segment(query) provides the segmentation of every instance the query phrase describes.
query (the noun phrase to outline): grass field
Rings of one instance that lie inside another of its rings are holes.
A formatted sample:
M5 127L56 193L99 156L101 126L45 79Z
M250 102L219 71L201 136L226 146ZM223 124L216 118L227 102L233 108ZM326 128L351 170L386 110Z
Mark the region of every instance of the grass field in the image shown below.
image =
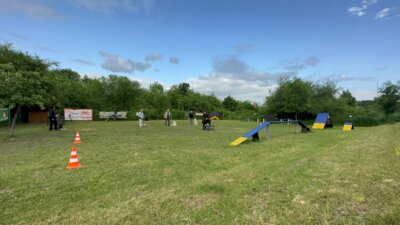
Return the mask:
M400 124L386 125L368 128L356 128L351 132L343 132L340 127L303 134L295 134L292 125L272 125L270 141L248 142L236 147L230 147L229 143L255 126L255 122L215 121L216 131L203 131L198 127L188 126L186 121L178 121L178 127L164 127L163 121L148 121L145 127L140 129L135 121L68 122L65 130L49 132L45 125L18 125L15 139L7 140L8 129L0 127L0 224L400 224ZM83 143L76 146L82 168L67 170L75 129L79 130Z

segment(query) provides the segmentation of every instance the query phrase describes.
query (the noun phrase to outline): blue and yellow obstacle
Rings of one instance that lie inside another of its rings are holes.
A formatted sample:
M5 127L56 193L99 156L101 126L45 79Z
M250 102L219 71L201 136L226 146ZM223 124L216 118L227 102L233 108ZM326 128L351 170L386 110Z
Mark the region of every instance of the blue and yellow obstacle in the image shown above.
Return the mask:
M316 118L312 127L312 129L317 129L332 128L333 126L329 116L329 113L318 113Z
M236 146L242 143L247 140L254 135L264 128L270 125L270 122L265 122L263 123L252 130L246 133L241 137L238 138L229 144L232 146Z
M211 114L210 112L210 119L213 120L219 120L220 119L220 115L216 112L212 112Z
M350 131L354 129L353 124L352 126L352 122L345 122L343 127L343 131Z

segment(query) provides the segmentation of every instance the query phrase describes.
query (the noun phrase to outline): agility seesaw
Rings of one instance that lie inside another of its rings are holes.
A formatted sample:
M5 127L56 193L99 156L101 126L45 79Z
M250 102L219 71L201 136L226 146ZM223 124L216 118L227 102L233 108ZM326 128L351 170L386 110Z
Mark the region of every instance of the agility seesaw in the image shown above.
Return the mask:
M239 145L250 138L251 136L253 139L254 140L259 140L259 138L258 131L259 133L262 129L266 128L266 138L268 141L269 137L269 125L272 124L291 124L295 123L297 126L297 124L301 126L301 132L304 133L310 131L310 130L305 124L300 121L292 120L288 120L290 121L275 121L265 122L256 127L250 131L246 133L240 137L236 139L232 142L230 144L231 146L235 146Z

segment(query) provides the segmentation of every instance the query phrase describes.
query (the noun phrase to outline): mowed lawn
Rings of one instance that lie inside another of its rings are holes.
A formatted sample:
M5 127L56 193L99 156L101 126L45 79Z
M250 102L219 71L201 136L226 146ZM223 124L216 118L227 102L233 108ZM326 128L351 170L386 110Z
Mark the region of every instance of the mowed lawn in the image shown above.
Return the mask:
M139 128L136 121L98 121L94 122L66 122L66 130L49 132L45 125L19 125L16 130L17 138L7 140L8 128L0 127L0 224L400 224L400 124L386 125L368 128L356 127L354 131L344 132L339 124L334 128L303 134L295 134L293 125L271 125L269 142L264 139L265 131L260 134L261 142L248 142L236 147L229 146L230 142L256 126L256 122L215 121L216 131L203 131L198 127L188 125L186 121L177 121L178 127L164 127L164 121L146 121L145 128ZM79 130L83 143L76 146L82 168L67 170L75 129Z

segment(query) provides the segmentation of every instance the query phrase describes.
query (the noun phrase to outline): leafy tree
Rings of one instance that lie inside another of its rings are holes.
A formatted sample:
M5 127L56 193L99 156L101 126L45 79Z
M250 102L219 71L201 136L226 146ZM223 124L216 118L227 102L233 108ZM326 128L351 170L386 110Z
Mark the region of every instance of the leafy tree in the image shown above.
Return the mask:
M167 95L172 108L177 109L183 110L183 97L181 93L181 91L177 85L172 85L170 89L169 91L168 89Z
M150 117L159 119L162 117L165 110L170 107L169 104L168 99L165 93L164 94L164 89L162 85L156 82L151 84L150 83L149 90L144 92L144 96L146 108L147 113Z
M178 89L179 93L183 96L185 96L191 92L190 87L191 86L187 83L182 83L178 84Z
M229 95L230 96L225 97L222 103L222 105L226 110L235 111L237 108L239 103L234 98Z
M100 78L94 79L84 76L82 80L83 86L85 91L85 95L83 96L86 103L86 107L99 110L107 108L106 107L106 105L107 101L105 95L105 85L103 85L102 81Z
M76 108L85 107L87 103L85 98L86 94L85 92L85 88L79 74L74 71L70 69L55 69L50 71L49 75L54 84L54 87L51 94L55 97L55 101L52 104L62 108L65 107Z
M339 100L346 104L347 105L351 106L355 106L357 101L356 100L355 96L354 98L353 96L349 90L345 90L347 91L342 91L341 96L340 94Z
M337 86L337 81L328 80L322 83L317 83L313 85L312 107L311 108L313 113L315 114L321 112L329 112L329 113L337 115L343 113L342 109L338 103L336 96L339 90Z
M383 84L381 88L379 88L379 93L381 93L381 96L377 98L377 103L382 107L383 111L387 114L391 114L395 112L398 107L400 103L400 82L399 80L397 85L392 83L388 81Z
M17 118L20 114L22 106L38 106L44 110L46 103L48 103L55 99L49 94L53 86L48 75L48 69L52 64L41 59L19 51L14 50L10 45L0 45L0 104L7 105L12 108L16 107L17 109L13 117L10 133L10 137L15 136L15 126Z
M266 98L266 103L267 109L270 113L287 114L295 114L297 120L297 113L309 112L311 104L312 88L311 83L304 81L299 78L292 78L284 77L279 80L278 87L270 96Z
M134 104L137 99L138 99L141 92L140 85L137 81L133 81L128 78L129 77L113 75L109 75L108 77L102 77L101 80L104 88L103 88L106 101L106 106L108 110L112 110L115 112L122 110L127 110L131 108Z

